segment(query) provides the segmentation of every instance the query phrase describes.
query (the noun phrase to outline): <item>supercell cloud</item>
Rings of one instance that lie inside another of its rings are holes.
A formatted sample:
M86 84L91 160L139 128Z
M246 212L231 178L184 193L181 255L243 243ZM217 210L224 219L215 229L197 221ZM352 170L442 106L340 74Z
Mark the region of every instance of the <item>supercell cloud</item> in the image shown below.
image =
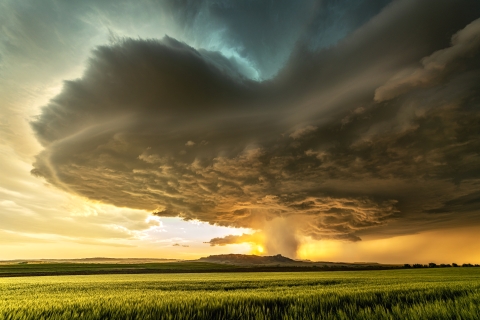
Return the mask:
M33 173L61 189L98 201L118 206L148 210L159 216L194 219L224 226L253 228L255 234L211 239L210 245L262 241L269 252L294 256L301 237L358 241L369 234L387 236L412 233L445 225L479 225L480 188L480 4L476 1L403 1L389 2L311 1L297 7L286 1L207 2L189 1L163 3L193 41L189 44L167 36L161 39L122 39L94 49L82 78L65 82L63 90L47 104L31 126L44 149L36 158ZM218 45L201 47L208 35L204 16L211 17L208 27L218 31ZM233 55L224 48L238 48Z

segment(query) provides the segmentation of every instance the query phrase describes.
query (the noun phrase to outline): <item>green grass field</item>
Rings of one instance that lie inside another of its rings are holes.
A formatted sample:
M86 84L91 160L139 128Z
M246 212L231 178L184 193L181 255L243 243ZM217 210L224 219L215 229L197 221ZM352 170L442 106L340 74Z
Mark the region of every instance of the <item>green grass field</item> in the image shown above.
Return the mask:
M34 276L62 275L125 274L177 273L200 273L233 272L297 272L320 271L333 271L337 270L346 271L351 270L386 269L401 268L397 265L334 265L326 266L313 264L300 266L284 264L285 265L257 265L253 264L239 265L194 261L196 262L187 262L138 263L59 263L55 262L41 263L37 262L25 263L8 263L0 264L0 278L5 277Z
M162 271L188 271L192 272L199 271L203 271L232 269L236 268L235 266L220 264L200 262L167 262L163 263L149 263L127 264L90 263L42 263L20 264L10 264L0 265L0 276L13 274L20 275L50 274L55 275L65 273L87 273L125 271L126 274L130 271L146 272L155 270Z
M442 269L425 269L341 272L275 273L222 273L188 274L107 275L7 278L0 278L0 319L450 319L480 319L480 268L446 268Z

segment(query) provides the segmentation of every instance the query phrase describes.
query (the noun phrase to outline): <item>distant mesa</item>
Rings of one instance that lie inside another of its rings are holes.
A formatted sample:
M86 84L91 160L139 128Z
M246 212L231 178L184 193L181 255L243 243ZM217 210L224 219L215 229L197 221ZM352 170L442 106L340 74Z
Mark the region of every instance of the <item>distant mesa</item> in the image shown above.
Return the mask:
M385 268L398 267L401 265L386 265L373 262L357 262L353 263L301 260L297 260L291 259L280 254L269 256L246 255L242 254L223 254L219 255L212 255L207 257L203 257L197 260L190 260L193 262L207 262L212 263L233 265L243 267L255 266L262 267L316 267L332 269L341 269L343 268L358 269Z
M213 255L205 257L198 259L198 261L205 262L225 263L236 264L285 264L283 263L292 264L300 262L283 256L281 254L270 256L245 255L241 254L223 254L221 255Z

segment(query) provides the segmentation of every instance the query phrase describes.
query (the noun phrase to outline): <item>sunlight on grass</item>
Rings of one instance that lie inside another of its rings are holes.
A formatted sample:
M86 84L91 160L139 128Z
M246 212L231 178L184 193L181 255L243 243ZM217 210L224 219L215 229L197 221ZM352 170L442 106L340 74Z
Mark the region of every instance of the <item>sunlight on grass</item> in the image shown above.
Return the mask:
M206 319L478 319L480 312L480 270L473 268L340 272L193 274L115 275L6 278L0 279L0 319Z

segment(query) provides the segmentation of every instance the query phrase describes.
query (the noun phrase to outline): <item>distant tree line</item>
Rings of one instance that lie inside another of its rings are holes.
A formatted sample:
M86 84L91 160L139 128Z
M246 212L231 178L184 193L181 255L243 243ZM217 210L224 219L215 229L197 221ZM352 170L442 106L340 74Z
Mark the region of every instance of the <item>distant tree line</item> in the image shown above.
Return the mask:
M442 264L436 265L438 264L432 262L428 264L414 264L412 265L408 264L404 264L404 268L439 268L458 267L480 267L480 265L479 264L475 264L465 263L461 265L455 264L457 263L447 264Z

